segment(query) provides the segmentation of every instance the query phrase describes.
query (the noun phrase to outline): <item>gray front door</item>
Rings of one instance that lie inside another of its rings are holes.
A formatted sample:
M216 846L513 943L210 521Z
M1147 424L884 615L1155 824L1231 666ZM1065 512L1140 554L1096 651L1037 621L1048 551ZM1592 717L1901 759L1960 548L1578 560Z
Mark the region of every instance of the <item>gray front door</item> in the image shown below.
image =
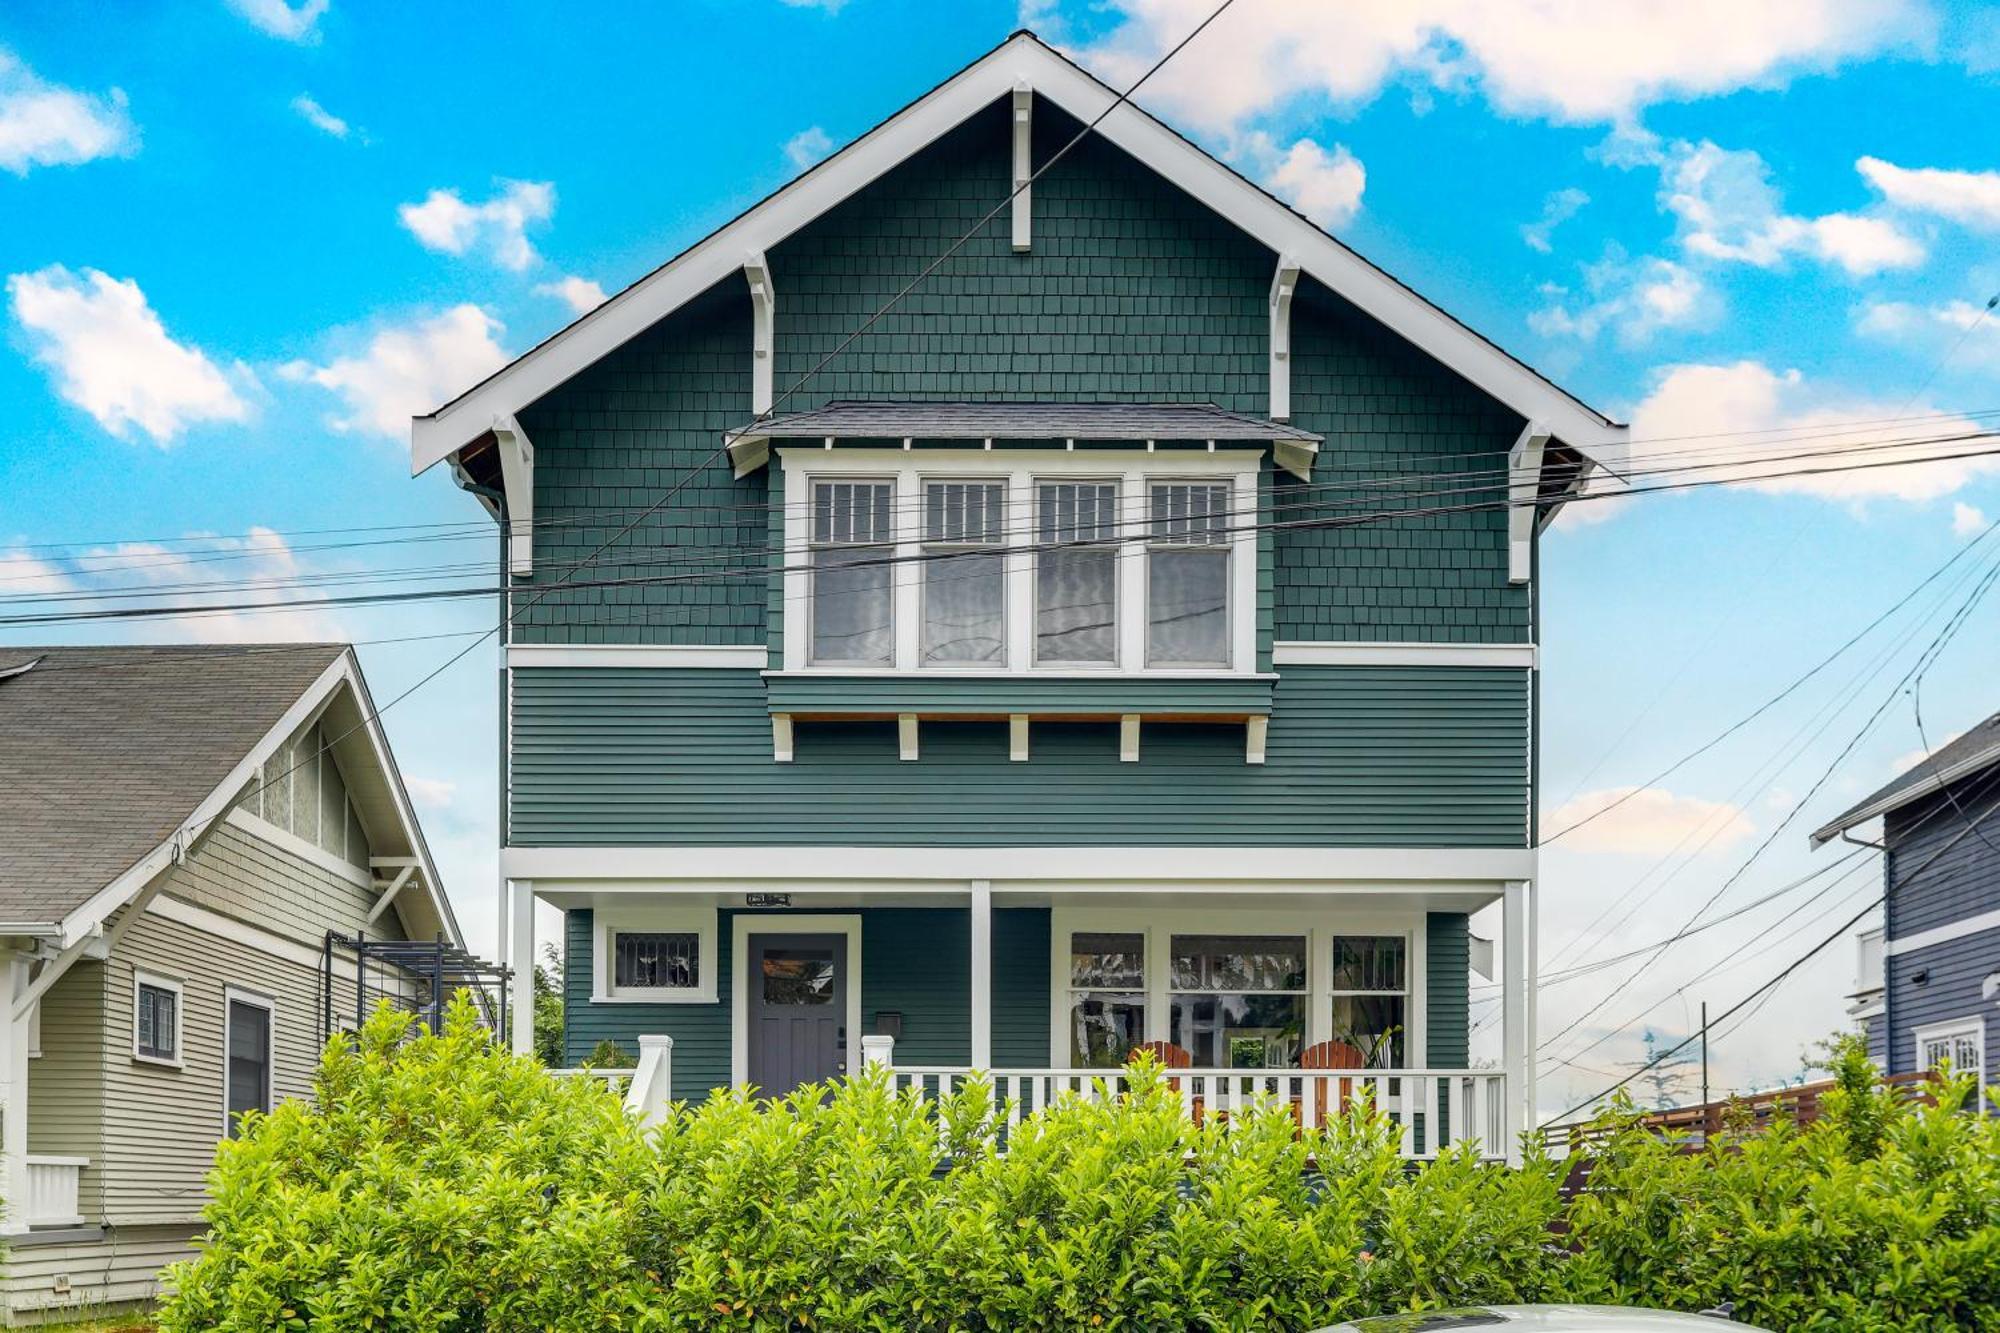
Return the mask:
M806 1082L823 1081L846 1073L846 937L838 934L753 934L749 935L748 1068L750 1081L767 1095L784 1095Z

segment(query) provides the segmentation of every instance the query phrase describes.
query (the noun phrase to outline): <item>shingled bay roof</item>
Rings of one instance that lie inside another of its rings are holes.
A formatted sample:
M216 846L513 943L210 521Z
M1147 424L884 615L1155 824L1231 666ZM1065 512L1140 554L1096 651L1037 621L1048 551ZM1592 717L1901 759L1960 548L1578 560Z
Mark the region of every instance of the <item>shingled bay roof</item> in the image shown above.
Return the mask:
M1832 839L1844 831L1996 765L2000 765L2000 713L1995 713L1953 740L1813 833L1811 841L1816 846Z
M268 646L0 647L0 927L56 925L171 836L346 650L341 644Z

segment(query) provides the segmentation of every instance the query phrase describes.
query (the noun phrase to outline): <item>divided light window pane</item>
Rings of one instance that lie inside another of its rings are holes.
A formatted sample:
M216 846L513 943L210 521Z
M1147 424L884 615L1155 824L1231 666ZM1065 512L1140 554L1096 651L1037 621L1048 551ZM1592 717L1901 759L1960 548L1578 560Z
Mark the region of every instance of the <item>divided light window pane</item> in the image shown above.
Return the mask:
M1331 1038L1352 1047L1363 1067L1403 1067L1406 1061L1407 991L1406 941L1400 936L1336 936L1332 941L1329 987L1333 992Z
M1148 663L1190 666L1227 666L1229 654L1229 485L1210 483L1160 483L1150 487L1150 522L1148 563Z
M893 566L885 562L894 554L893 486L888 482L816 482L812 517L811 630L812 659L816 664L893 665L894 652Z
M1296 1068L1303 1040L1307 1009L1305 936L1174 935L1171 940L1169 1025L1174 1042L1190 1052L1197 1067L1254 1068Z
M925 489L925 556L923 586L922 664L1004 664L1006 653L1005 556L998 551L1004 544L1004 483L982 482L930 482Z
M1074 932L1071 937L1070 1061L1077 1068L1115 1068L1122 1065L1131 1048L1144 1039L1145 1024L1144 971L1144 936L1137 933Z
M1106 545L1041 550L1037 557L1036 657L1039 662L1108 665L1116 663L1117 547ZM1110 541L1117 533L1117 485L1109 482L1050 482L1037 485L1036 542L1045 547L1053 543Z
M178 997L171 989L140 983L137 989L137 1048L140 1055L163 1060L177 1059L176 1036L176 1010Z

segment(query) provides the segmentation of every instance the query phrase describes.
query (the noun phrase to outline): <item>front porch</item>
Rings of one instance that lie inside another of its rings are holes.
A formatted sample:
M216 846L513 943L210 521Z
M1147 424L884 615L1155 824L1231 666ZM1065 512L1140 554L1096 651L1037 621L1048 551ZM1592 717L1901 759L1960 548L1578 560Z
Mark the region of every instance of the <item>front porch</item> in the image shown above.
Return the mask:
M896 1086L933 1099L985 1070L1010 1124L1067 1096L1119 1095L1128 1059L1143 1049L1163 1064L1191 1119L1229 1119L1260 1098L1277 1098L1308 1128L1325 1122L1365 1093L1400 1126L1404 1156L1421 1159L1468 1140L1490 1157L1508 1157L1526 1120L1527 884L1069 885L973 884L957 890L806 886L684 889L602 883L537 885L532 892L564 909L567 962L565 1065L585 1066L608 1040L642 1061L630 1081L635 1108L703 1098L714 1088L749 1085L775 1092L845 1077L869 1064L886 1065ZM1504 958L1506 1043L1498 1066L1476 1067L1469 1052L1467 1002L1470 970L1492 971L1493 951L1469 935L1469 914L1498 900L1515 932Z

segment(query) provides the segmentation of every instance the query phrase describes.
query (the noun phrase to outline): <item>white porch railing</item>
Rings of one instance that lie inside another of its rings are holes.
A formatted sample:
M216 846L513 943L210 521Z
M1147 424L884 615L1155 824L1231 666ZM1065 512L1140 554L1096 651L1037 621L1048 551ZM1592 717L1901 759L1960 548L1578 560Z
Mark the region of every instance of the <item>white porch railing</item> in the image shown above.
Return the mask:
M589 1077L601 1080L614 1091L622 1089L625 1106L649 1126L662 1120L671 1102L671 1059L673 1040L669 1035L649 1035L639 1036L640 1058L634 1068L571 1067L549 1070L555 1077Z
M1159 1074L1177 1094L1188 1117L1199 1123L1211 1116L1231 1116L1272 1098L1287 1104L1304 1128L1317 1128L1371 1093L1374 1105L1398 1124L1401 1155L1413 1159L1434 1158L1443 1146L1473 1141L1483 1157L1505 1157L1505 1073L1490 1070L1373 1069L1367 1070L1170 1069ZM1124 1069L1049 1069L991 1071L994 1096L1003 1103L1008 1126L1069 1096L1090 1099L1123 1094L1130 1077ZM952 1093L973 1071L965 1067L893 1065L892 1085L931 1100Z
M85 1157L53 1156L29 1154L26 1158L26 1196L22 1220L29 1227L79 1226L84 1222L79 1203L80 1181L83 1170L88 1167L90 1159Z

